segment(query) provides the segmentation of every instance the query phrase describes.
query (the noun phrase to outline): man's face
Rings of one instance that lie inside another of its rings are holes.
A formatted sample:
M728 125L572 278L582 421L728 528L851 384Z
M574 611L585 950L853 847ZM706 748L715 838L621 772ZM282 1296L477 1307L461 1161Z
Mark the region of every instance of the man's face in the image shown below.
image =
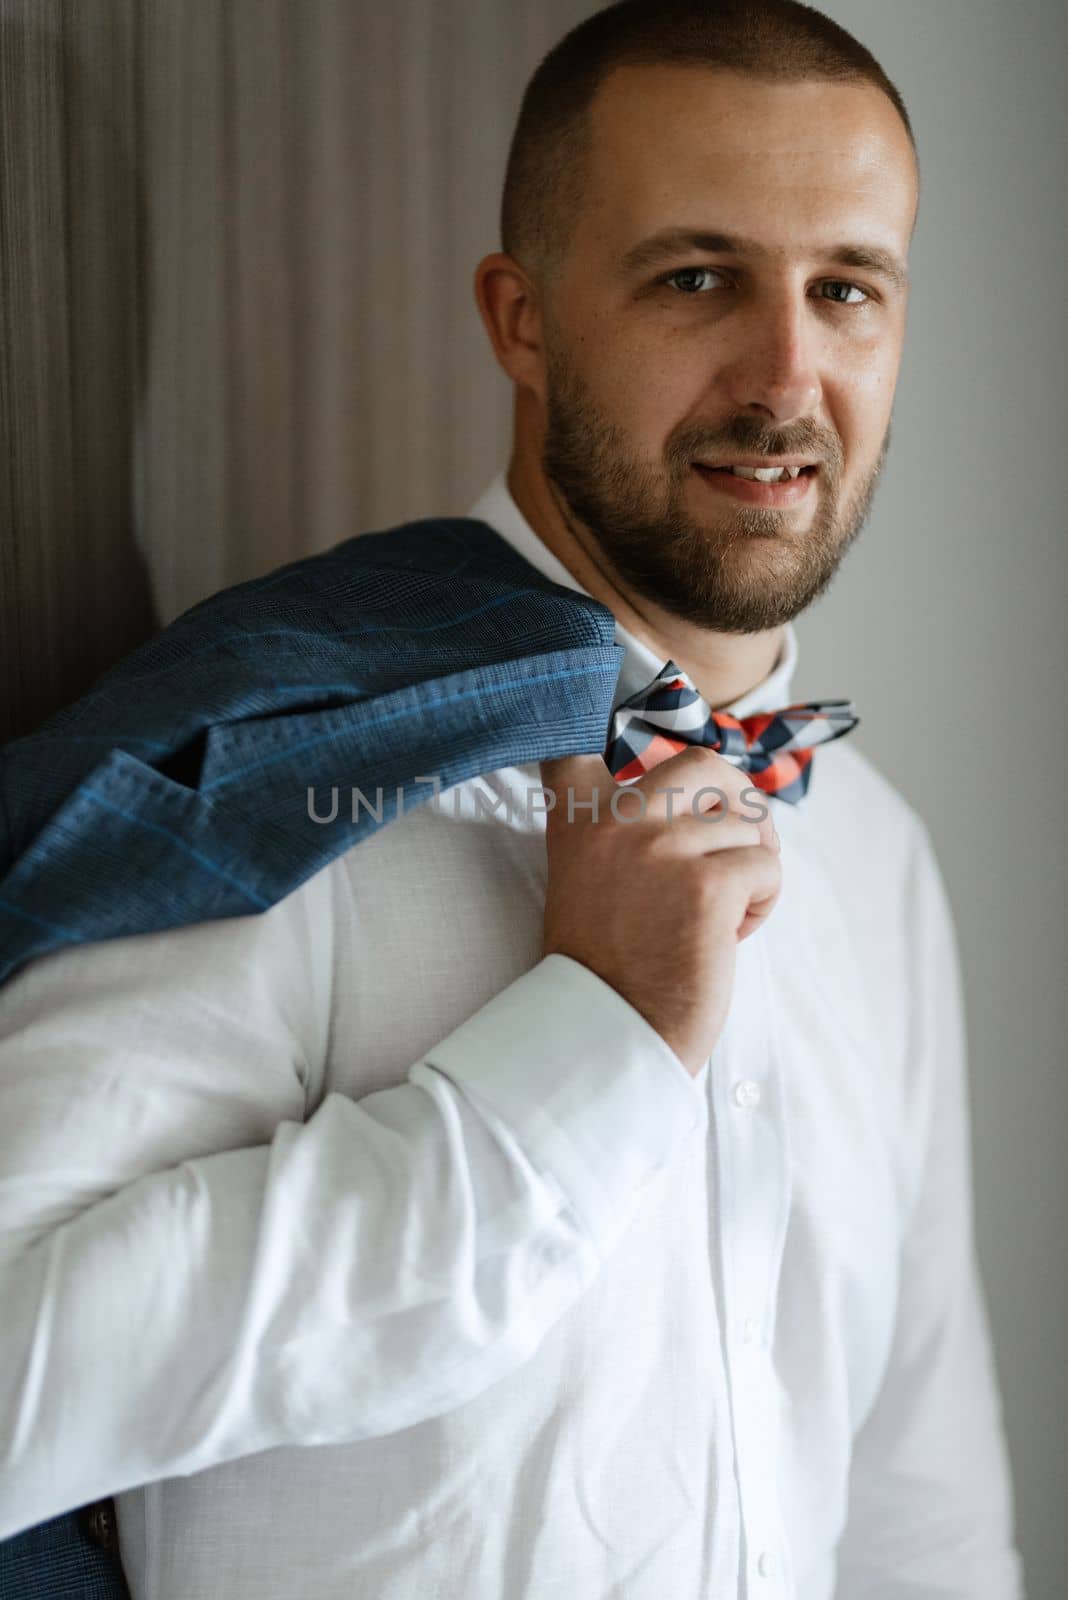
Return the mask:
M796 617L825 588L864 521L885 455L905 323L906 287L893 279L894 265L904 268L917 198L916 168L907 135L890 101L874 87L813 82L774 84L699 67L620 68L604 83L591 109L591 162L585 202L545 305L545 472L625 586L675 616L716 631L752 634ZM727 466L808 462L801 476L782 486L741 479ZM669 230L681 236L655 252L647 241ZM874 259L842 258L859 249Z

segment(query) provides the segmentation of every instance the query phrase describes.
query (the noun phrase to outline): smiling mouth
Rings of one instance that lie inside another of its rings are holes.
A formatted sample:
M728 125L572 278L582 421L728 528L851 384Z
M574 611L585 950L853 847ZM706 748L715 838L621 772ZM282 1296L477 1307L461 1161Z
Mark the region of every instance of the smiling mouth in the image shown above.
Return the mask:
M768 483L776 483L796 480L800 476L814 476L818 467L814 463L759 467L736 465L713 466L700 462L693 464L703 472L711 474L727 474L747 480Z
M692 462L695 472L702 481L720 494L742 503L757 507L788 509L799 505L808 499L812 491L812 484L819 471L818 464L812 463L759 467L740 465L711 466L700 462Z

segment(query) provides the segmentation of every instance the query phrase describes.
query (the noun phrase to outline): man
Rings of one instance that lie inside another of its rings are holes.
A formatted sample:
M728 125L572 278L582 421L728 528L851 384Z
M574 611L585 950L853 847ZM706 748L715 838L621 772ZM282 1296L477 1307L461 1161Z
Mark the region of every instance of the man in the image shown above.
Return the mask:
M0 1024L9 1200L3 1285L9 1330L3 1398L19 1525L113 1493L133 1600L374 1596L378 1600L793 1596L800 1600L1014 1600L1022 1591L995 1377L972 1236L966 1081L955 948L943 889L924 825L866 759L841 740L816 756L810 792L766 815L746 808L743 775L708 748L685 749L633 779L640 814L627 820L609 767L592 755L488 772L375 834L265 913L103 943L34 962L4 988ZM915 152L901 99L865 50L821 15L784 0L697 4L611 7L562 40L528 87L505 182L502 245L476 271L477 303L516 396L513 460L472 510L543 573L610 606L625 653L617 703L676 663L709 706L741 718L787 705L797 646L790 622L825 588L863 523L885 454L905 324L907 255L919 196ZM528 801L543 778L549 817Z

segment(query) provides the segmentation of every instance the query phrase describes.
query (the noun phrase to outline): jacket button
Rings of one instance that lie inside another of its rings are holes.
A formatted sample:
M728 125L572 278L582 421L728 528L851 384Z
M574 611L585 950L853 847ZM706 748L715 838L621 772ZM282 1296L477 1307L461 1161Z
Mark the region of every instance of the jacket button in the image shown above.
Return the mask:
M109 1498L82 1508L81 1517L84 1530L92 1541L104 1551L118 1552L117 1522L113 1500Z

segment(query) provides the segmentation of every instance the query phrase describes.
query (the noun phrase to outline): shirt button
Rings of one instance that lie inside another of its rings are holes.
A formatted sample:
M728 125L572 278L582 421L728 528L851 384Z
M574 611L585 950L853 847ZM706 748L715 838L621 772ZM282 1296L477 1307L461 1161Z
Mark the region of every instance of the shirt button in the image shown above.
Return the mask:
M743 1325L743 1341L748 1344L754 1343L757 1338L758 1332L758 1320L754 1317L750 1316L745 1318Z
M733 1096L736 1104L741 1107L755 1107L760 1103L761 1091L759 1084L751 1080L742 1080L734 1085Z
M777 1572L777 1564L773 1552L765 1551L760 1554L758 1561L758 1573L764 1577L774 1577Z

